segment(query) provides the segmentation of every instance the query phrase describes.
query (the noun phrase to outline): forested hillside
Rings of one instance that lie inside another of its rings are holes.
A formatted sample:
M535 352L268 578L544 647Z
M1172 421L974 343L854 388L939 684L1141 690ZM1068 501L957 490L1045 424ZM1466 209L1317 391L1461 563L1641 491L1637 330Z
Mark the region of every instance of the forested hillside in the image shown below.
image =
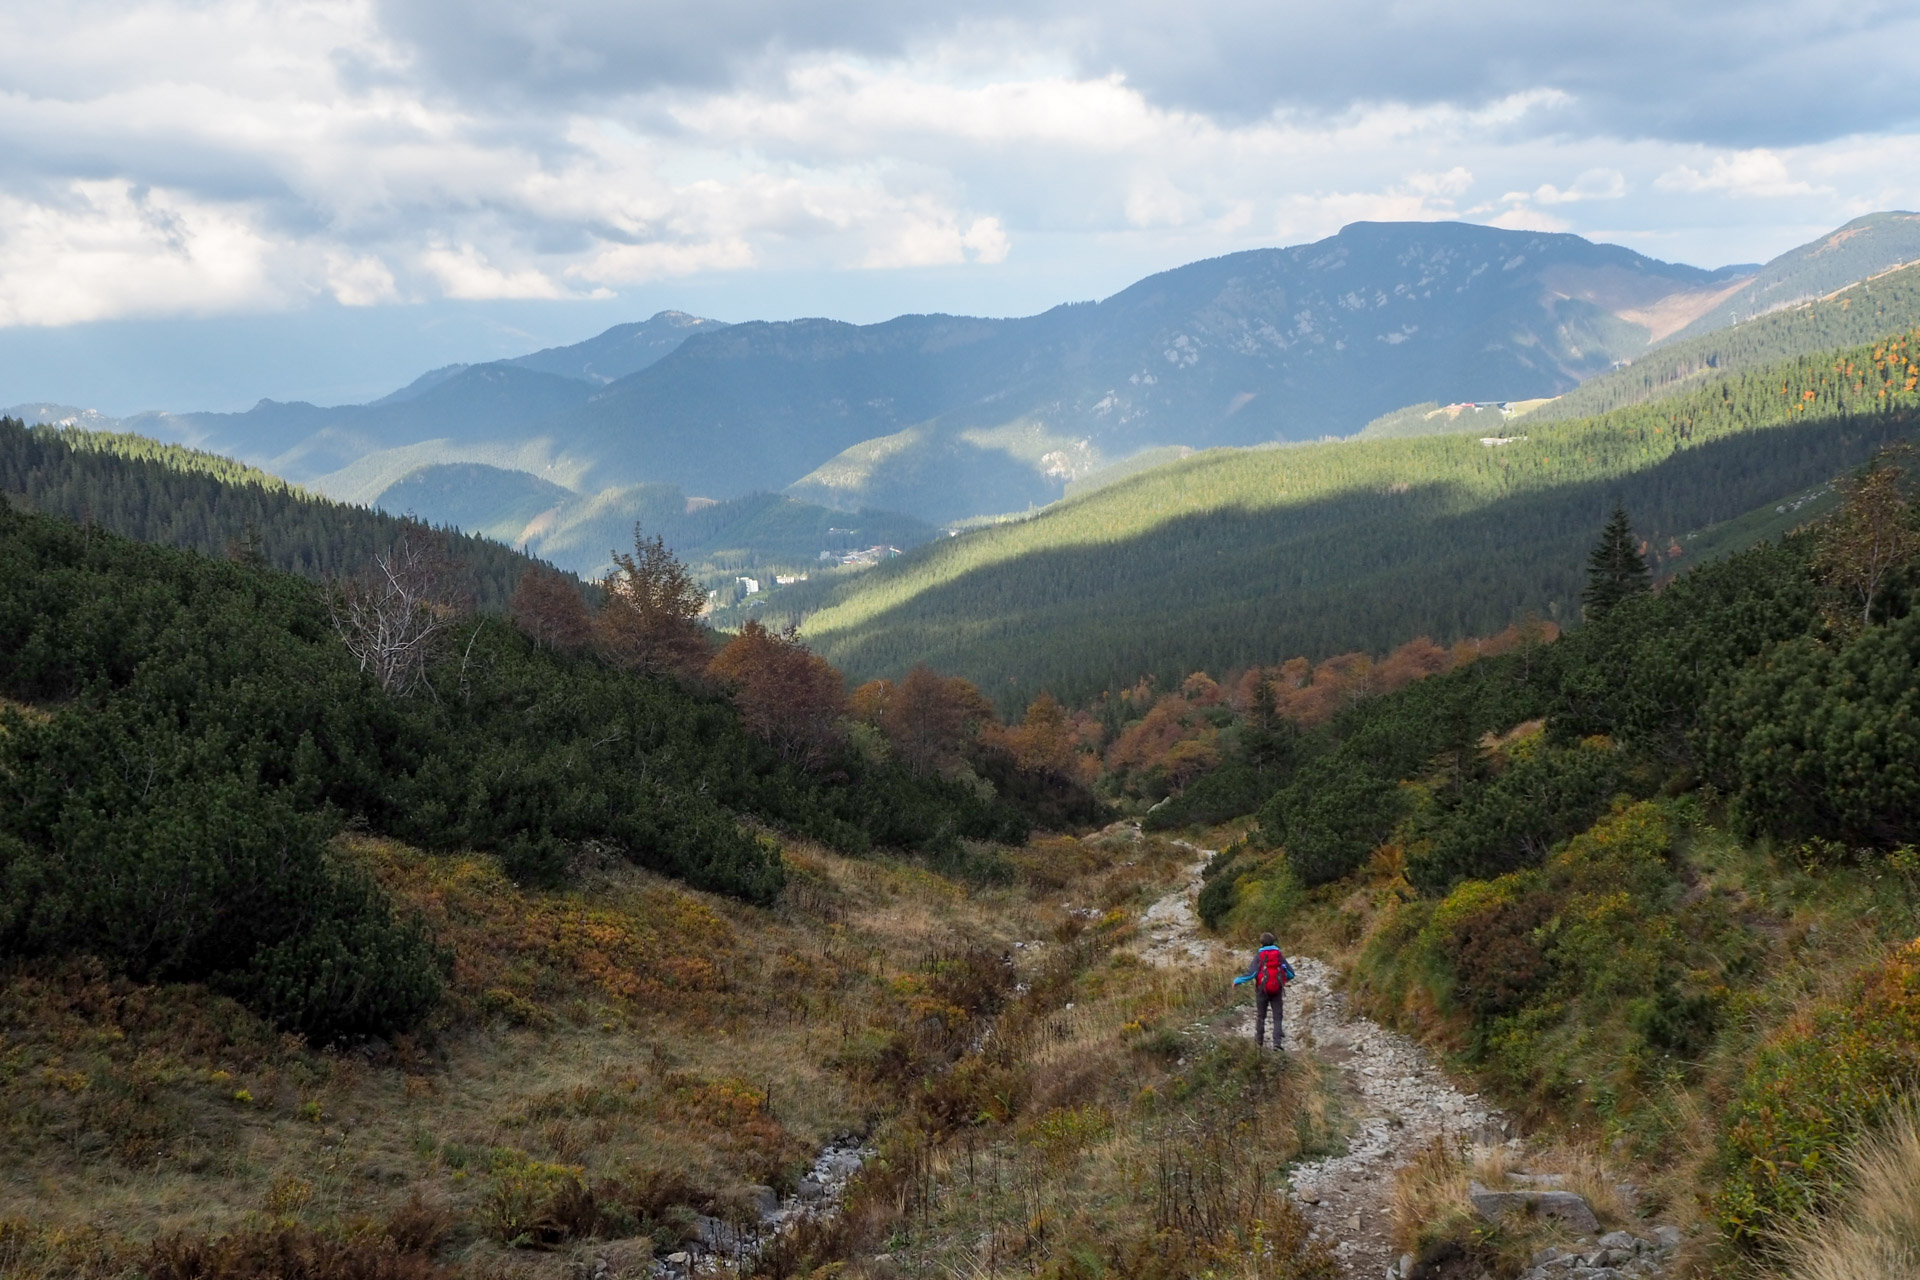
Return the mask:
M1022 520L943 541L843 584L802 584L767 602L766 611L800 618L822 652L856 675L886 674L921 659L989 685L995 695L1018 703L1043 686L1072 701L1130 684L1144 672L1175 680L1191 669L1229 670L1294 654L1386 649L1418 633L1444 640L1493 632L1531 611L1553 620L1576 618L1580 546L1618 499L1630 504L1659 563L1686 562L1688 534L1814 487L1916 427L1917 385L1910 336L1714 377L1685 395L1578 421L1515 424L1522 434L1491 447L1463 435L1200 454Z
M371 505L492 537L591 578L607 570L611 550L629 542L636 522L662 537L708 586L731 589L737 574L772 580L773 575L821 571L820 552L842 553L884 544L906 549L932 540L937 531L921 519L892 512L839 511L769 492L718 501L693 499L672 484L646 484L614 488L584 496L525 472L478 464L443 464L413 470L371 499Z
M577 856L617 856L699 887L762 903L777 895L785 873L777 848L741 823L750 819L856 854L878 845L959 859L961 838L1022 839L1031 818L1008 797L1044 798L1049 787L1006 753L973 756L970 733L992 717L939 682L906 687L878 718L877 736L909 724L914 747L864 752L837 727L845 696L839 675L789 643L755 632L718 654L690 617L699 600L658 544L641 546L594 614L568 579L535 570L514 599L514 623L461 613L403 538L372 579L331 590L274 569L140 543L64 520L0 507L0 695L43 711L0 706L0 955L93 954L144 980L209 981L271 1018L319 1039L408 1028L431 1007L440 982L435 954L365 878L331 861L326 841L345 822L429 849L487 851L514 877L538 885L563 881ZM964 769L969 757L1000 779L1000 790Z
M61 516L140 541L181 548L212 557L240 556L314 579L355 574L399 537L409 523L393 516L327 500L232 460L127 434L26 426L17 419L0 418L0 497L28 509ZM519 578L536 562L494 541L449 529L438 533L463 576L463 585L478 609L503 612Z
M1743 324L1662 346L1624 366L1599 376L1526 414L1529 422L1585 417L1681 393L1712 375L1744 371L1825 350L1855 345L1920 326L1920 263L1846 287L1826 297L1769 314Z
M1759 270L1749 282L1675 333L1674 339L1687 339L1758 317L1776 309L1821 296L1899 264L1920 261L1920 214L1904 211L1887 211L1862 216L1826 235L1777 257Z

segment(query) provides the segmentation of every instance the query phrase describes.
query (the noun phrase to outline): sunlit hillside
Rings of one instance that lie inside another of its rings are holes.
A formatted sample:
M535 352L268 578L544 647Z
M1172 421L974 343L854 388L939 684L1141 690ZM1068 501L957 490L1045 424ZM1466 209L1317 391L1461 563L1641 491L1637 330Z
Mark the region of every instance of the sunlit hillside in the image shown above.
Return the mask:
M806 635L835 661L858 675L891 674L920 659L970 676L1012 700L1045 685L1066 697L1128 684L1142 672L1218 671L1292 654L1386 649L1418 633L1444 640L1494 631L1530 611L1565 621L1576 617L1580 548L1617 500L1626 501L1657 562L1687 562L1689 535L1819 484L1912 428L1916 383L1905 336L1710 379L1685 395L1573 422L1516 422L1508 437L1448 436L1203 453L1019 520L946 540L848 582L798 587L762 606L766 615L803 617Z

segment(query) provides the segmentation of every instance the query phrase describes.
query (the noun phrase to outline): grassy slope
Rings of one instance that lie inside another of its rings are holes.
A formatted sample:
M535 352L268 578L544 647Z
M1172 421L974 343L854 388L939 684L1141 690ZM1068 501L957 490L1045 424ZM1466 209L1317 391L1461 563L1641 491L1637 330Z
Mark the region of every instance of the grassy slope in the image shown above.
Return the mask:
M1821 296L1891 265L1911 263L1920 258L1920 215L1904 211L1886 211L1861 217L1814 241L1789 251L1765 265L1746 286L1691 322L1678 336L1686 339L1810 297Z
M654 1249L673 1250L696 1212L739 1212L751 1183L788 1188L820 1145L841 1131L863 1132L882 1150L839 1233L813 1242L817 1261L852 1256L851 1276L934 1274L970 1263L988 1235L1001 1265L1027 1270L1074 1249L1144 1248L1154 1189L1138 1170L1155 1157L1196 1167L1258 1107L1260 1140L1233 1140L1234 1177L1280 1165L1316 1136L1324 1107L1310 1069L1261 1067L1242 1044L1197 1051L1184 1029L1231 1001L1224 973L1151 970L1125 953L1138 910L1180 874L1188 852L1165 842L1055 840L1010 854L1011 882L972 889L908 865L842 859L810 847L789 847L789 891L773 909L755 911L622 866L589 870L576 890L546 895L513 888L486 857L425 855L389 842L352 837L339 854L364 862L452 948L455 978L443 1019L424 1039L342 1053L313 1053L197 987L147 987L108 978L86 961L0 968L0 1023L8 1033L0 1112L10 1156L0 1169L0 1243L9 1276L127 1276L155 1237L287 1228L333 1238L391 1239L462 1274L568 1276L580 1259L607 1257L616 1276L646 1275ZM505 1248L518 1194L544 1195L573 1176L592 1189L606 1217L552 1253ZM424 1248L402 1239L425 1216L439 1225ZM1089 903L1109 914L1089 923L1077 910ZM1277 1228L1288 1210L1255 1206Z
M1718 400L1729 375L1660 404L1567 423L1523 421L1525 439L1492 449L1465 435L1204 453L1020 520L950 539L842 584L814 584L768 603L805 616L808 638L852 675L892 674L918 659L959 673L1012 700L1044 686L1072 699L1137 677L1362 648L1381 651L1423 631L1442 639L1494 632L1527 610L1571 616L1585 544L1616 498L1625 499L1658 558L1678 538L1814 486L1859 461L1881 438L1880 428L1846 415L1884 402L1846 394L1809 404L1779 396L1734 412ZM1813 386L1828 375L1811 359L1782 378Z
M1358 1004L1371 1015L1419 1037L1538 1129L1575 1148L1607 1152L1620 1176L1642 1187L1647 1211L1701 1233L1692 1244L1700 1267L1722 1264L1707 1202L1725 1172L1713 1166L1727 1109L1760 1050L1830 1002L1845 999L1857 975L1920 933L1920 880L1857 867L1804 868L1783 851L1738 840L1699 807L1655 804L1598 823L1594 832L1614 832L1645 815L1670 835L1670 896L1632 897L1625 882L1570 894L1558 929L1607 941L1609 913L1635 921L1631 928L1656 951L1668 940L1683 938L1693 978L1711 987L1724 1015L1697 1054L1650 1058L1636 1027L1646 1004L1598 982L1570 1006L1540 1002L1491 1034L1459 1000L1431 939L1442 905L1409 892L1390 849L1361 875L1304 895L1278 865L1241 883L1222 930L1237 943L1271 929L1346 969ZM1614 968L1620 988L1634 988L1647 955L1627 951L1591 957L1596 972ZM1572 843L1591 849L1592 834Z

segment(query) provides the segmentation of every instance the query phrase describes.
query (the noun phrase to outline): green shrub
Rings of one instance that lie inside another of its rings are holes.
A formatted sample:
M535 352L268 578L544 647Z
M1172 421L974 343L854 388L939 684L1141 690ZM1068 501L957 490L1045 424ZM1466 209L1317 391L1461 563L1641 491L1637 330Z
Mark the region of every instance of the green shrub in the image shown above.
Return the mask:
M1481 1016L1515 1012L1546 984L1550 976L1547 953L1535 935L1553 915L1553 901L1536 874L1518 874L1490 882L1469 880L1438 905L1427 927L1427 937L1453 974L1452 999Z
M1623 755L1602 740L1591 740L1563 749L1535 741L1526 743L1502 769L1470 778L1435 793L1433 803L1415 816L1411 832L1413 840L1406 859L1408 879L1422 891L1438 893L1467 878L1489 879L1544 861L1551 847L1591 825L1626 778Z
M1805 637L1779 645L1723 687L1711 701L1705 738L1708 765L1730 796L1736 824L1749 833L1767 832L1784 839L1827 838L1853 844L1893 846L1920 835L1920 774L1911 765L1920 755L1920 614L1912 614L1884 626L1870 627L1840 648Z
M1723 1180L1713 1210L1728 1238L1749 1250L1764 1244L1769 1234L1834 1203L1844 1184L1844 1156L1849 1144L1902 1096L1920 1087L1920 940L1862 974L1847 997L1824 1004L1792 1024L1756 1057L1725 1117L1719 1160Z
M1150 810L1143 820L1143 828L1152 831L1176 830L1188 826L1219 823L1256 812L1273 793L1277 783L1277 773L1257 767L1242 756L1230 756L1216 768L1202 775L1182 791Z
M1420 899L1401 905L1369 942L1361 966L1369 989L1396 999L1460 1015L1467 1021L1469 1057L1488 1070L1505 1092L1561 1105L1591 1106L1619 1118L1675 1071L1688 1071L1710 1048L1720 1026L1722 993L1717 975L1740 960L1742 933L1710 898L1689 902L1669 861L1674 838L1667 804L1642 802L1621 806L1559 847L1543 864L1490 880L1464 879L1438 902Z
M320 1038L392 1030L419 1016L437 992L439 960L411 925L394 920L381 890L327 859L326 839L344 818L430 850L492 851L521 882L549 886L563 879L569 850L590 842L698 887L765 904L781 893L785 870L777 847L741 823L743 813L856 853L878 844L928 852L990 879L1005 869L961 842L1025 838L1027 819L987 787L851 757L817 776L786 762L748 732L726 698L538 647L499 620L463 619L414 696L389 697L360 669L334 631L321 587L293 576L139 544L0 505L0 694L58 706L51 717L0 712L0 954L91 951L144 978L215 981L287 1026Z
M206 981L240 997L279 1023L320 1040L407 1026L433 1005L439 994L443 963L415 926L394 919L386 894L357 870L336 865L326 849L333 819L299 811L284 792L222 769L193 741L156 727L127 724L120 707L104 715L76 705L40 722L9 716L0 745L0 822L12 829L0 843L0 880L10 906L0 924L0 949L13 954L93 952L145 981Z
M1398 784L1336 755L1323 757L1306 767L1260 811L1261 829L1284 848L1288 863L1303 884L1310 887L1343 877L1363 865L1375 847L1389 837L1404 808Z
M1203 884L1196 901L1197 914L1204 927L1210 930L1218 930L1234 904L1237 886L1254 868L1254 863L1245 853L1244 845L1236 845L1210 861L1203 874Z

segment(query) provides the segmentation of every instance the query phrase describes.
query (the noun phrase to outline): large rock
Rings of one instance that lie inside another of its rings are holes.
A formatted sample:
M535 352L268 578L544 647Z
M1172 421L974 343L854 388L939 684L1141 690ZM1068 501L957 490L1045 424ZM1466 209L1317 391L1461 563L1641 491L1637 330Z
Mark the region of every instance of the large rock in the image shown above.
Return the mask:
M1556 1222L1577 1234L1592 1235L1599 1232L1599 1223L1589 1203L1576 1193L1558 1189L1493 1191L1474 1181L1470 1186L1469 1198L1475 1210L1490 1221L1497 1221L1513 1214L1532 1215Z
M738 1227L722 1219L705 1215L697 1215L694 1221L694 1235L700 1244L717 1253L738 1253L747 1241Z

